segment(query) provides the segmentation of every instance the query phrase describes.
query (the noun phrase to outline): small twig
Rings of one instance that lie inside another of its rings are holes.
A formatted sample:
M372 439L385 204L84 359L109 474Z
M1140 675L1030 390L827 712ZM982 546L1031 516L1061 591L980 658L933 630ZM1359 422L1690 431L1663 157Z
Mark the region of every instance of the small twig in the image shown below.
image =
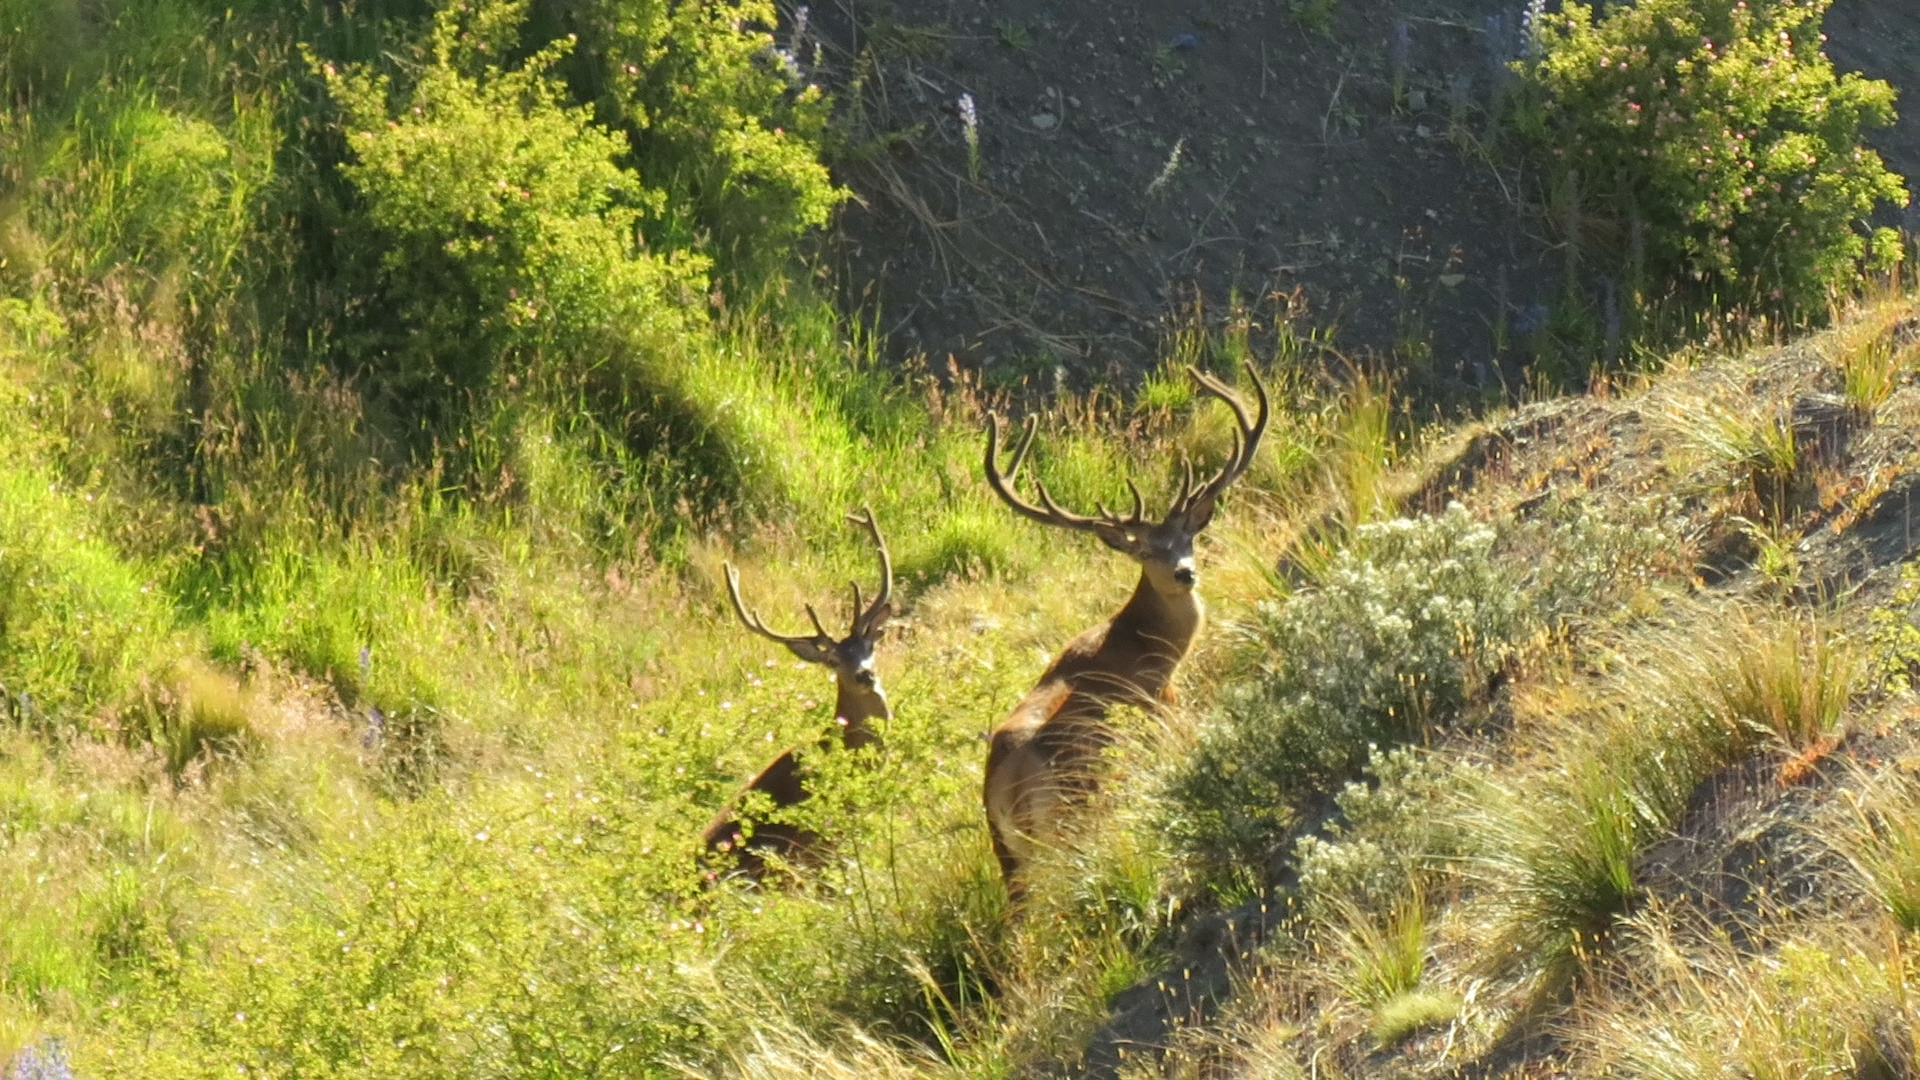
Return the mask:
M1172 256L1169 261L1177 262L1183 259L1197 247L1223 242L1232 241L1240 239L1237 235L1226 235L1214 237L1195 239L1179 252Z
M890 338L900 330L917 312L924 303L924 297L920 300L917 300L914 304L891 328L887 330L884 336Z
M1209 212L1195 229L1196 233L1204 232L1219 209L1221 204L1247 170L1244 165L1227 184L1223 186L1218 195L1213 199Z
M1033 227L1040 238L1044 247L1051 257L1055 254L1046 235L1037 220L1029 220L1029 224Z
M1322 120L1321 128L1323 146L1329 142L1329 129L1332 113L1337 107L1346 80L1354 69L1351 60L1347 68L1342 72L1337 82Z
M1260 44L1261 72L1261 77L1259 95L1259 100L1265 100L1267 95L1267 84L1270 71L1267 60L1267 47L1263 40Z

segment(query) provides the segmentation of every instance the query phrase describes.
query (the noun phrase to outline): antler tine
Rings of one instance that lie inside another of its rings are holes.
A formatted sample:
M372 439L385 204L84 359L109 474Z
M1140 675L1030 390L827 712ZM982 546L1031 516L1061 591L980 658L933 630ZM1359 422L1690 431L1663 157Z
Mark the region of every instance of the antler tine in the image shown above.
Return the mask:
M1258 403L1258 418L1250 420L1244 404L1236 393L1219 379L1189 367L1187 372L1203 393L1220 399L1230 408L1236 419L1233 449L1227 461L1216 475L1198 490L1176 504L1175 512L1182 513L1213 502L1250 467L1256 455L1270 418L1270 404L1267 390L1252 363L1247 362L1245 368L1254 386Z
M751 631L783 645L816 640L806 635L783 635L769 629L757 614L745 605L740 594L738 570L730 562L724 564L729 594L734 610L744 626ZM815 617L813 621L820 637L831 639ZM813 611L810 605L808 609L810 617Z
M1042 506L1036 506L1020 497L1014 489L1013 482L1029 450L1037 430L1037 417L1031 416L1027 419L1025 433L1014 454L1011 468L1003 474L998 466L999 446L999 417L990 413L985 468L986 480L999 497L1019 514L1041 523L1082 530L1101 528L1109 524L1099 519L1071 513L1057 505L1043 483L1036 482L1035 487Z
M832 641L834 637L825 629L812 603L808 603L803 606L809 618L816 630L819 637Z
M892 584L892 568L889 550L871 508L863 505L859 515L848 515L848 521L866 528L874 544L880 564L880 585L871 605L864 605L858 581L853 581L855 621L853 625L855 634L866 634L872 630L875 617L890 600Z

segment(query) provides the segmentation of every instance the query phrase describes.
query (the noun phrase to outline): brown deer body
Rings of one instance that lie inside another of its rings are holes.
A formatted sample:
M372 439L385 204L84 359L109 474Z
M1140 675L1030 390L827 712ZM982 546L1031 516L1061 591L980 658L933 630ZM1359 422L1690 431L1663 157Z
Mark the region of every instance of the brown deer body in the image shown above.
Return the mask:
M890 708L874 665L874 650L891 616L891 558L870 509L848 519L868 530L879 555L882 585L871 606L865 605L858 583L852 584L854 620L847 636L837 640L824 629L812 605L805 608L816 632L811 635L774 634L741 600L737 572L731 564L725 566L733 609L747 629L785 646L801 660L826 666L834 673L837 689L834 715L839 731L839 744L849 751L879 744L880 736L874 725L891 719ZM797 806L812 796L798 747L791 747L760 771L701 832L702 848L710 853L736 852L739 871L756 881L765 874L769 853L791 863L805 862L821 848L821 836L810 830L788 822L757 822L749 834L740 812L740 803L755 792L764 795L776 811ZM830 750L835 740L830 735L819 740L819 750Z
M1035 687L991 733L983 796L995 850L1010 894L1018 899L1023 889L1018 872L1066 804L1091 792L1093 763L1114 739L1106 718L1111 705L1171 702L1173 675L1205 623L1192 542L1211 520L1219 497L1252 463L1270 416L1266 390L1249 366L1259 402L1258 419L1252 421L1236 395L1216 379L1188 369L1202 393L1223 399L1237 420L1234 452L1220 472L1196 489L1190 469L1164 520L1146 521L1140 491L1130 483L1135 509L1125 517L1100 506L1098 516L1086 517L1063 511L1038 484L1039 506L1018 497L1013 485L1035 434L1031 419L1006 473L999 471L999 418L990 416L986 471L989 484L1014 511L1039 522L1089 532L1141 565L1141 577L1129 601L1110 619L1079 634L1061 651Z

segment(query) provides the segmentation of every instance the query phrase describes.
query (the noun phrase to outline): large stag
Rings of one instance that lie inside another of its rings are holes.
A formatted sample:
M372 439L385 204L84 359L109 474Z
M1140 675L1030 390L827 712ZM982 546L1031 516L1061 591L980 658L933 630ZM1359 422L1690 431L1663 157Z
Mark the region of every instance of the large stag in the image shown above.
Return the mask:
M1157 523L1146 520L1144 498L1130 479L1134 510L1124 516L1099 505L1097 516L1083 516L1060 509L1043 484L1035 483L1039 506L1020 498L1013 485L1037 431L1032 417L1004 475L1000 469L1000 418L990 415L985 467L988 484L1016 512L1039 523L1088 532L1141 565L1141 576L1132 596L1116 615L1073 639L1006 719L992 731L983 795L993 842L1010 895L1017 899L1024 890L1019 870L1065 802L1089 793L1093 761L1114 739L1106 718L1111 705L1171 701L1171 679L1204 624L1204 609L1196 590L1194 539L1211 522L1219 498L1253 463L1270 416L1266 390L1249 364L1248 371L1258 397L1258 419L1251 421L1239 397L1221 381L1189 367L1188 372L1201 393L1221 399L1237 420L1233 452L1218 473L1196 488L1190 461L1182 485L1165 517Z
M810 635L784 635L773 632L741 600L738 571L729 563L725 568L732 606L745 628L784 646L802 661L824 665L835 675L837 690L834 714L841 746L850 751L878 744L880 737L873 724L891 719L890 709L874 665L874 650L891 615L891 558L872 511L863 507L861 515L849 515L848 521L867 530L878 553L881 581L878 593L868 606L857 581L852 583L853 619L847 636L836 640L824 627L811 603L804 606L815 632ZM708 853L736 851L741 872L757 881L766 871L766 854L773 853L790 862L802 862L819 848L821 839L815 832L789 822L757 821L748 835L739 813L742 801L756 792L765 795L775 811L800 805L811 795L797 747L791 747L756 775L702 831L701 840ZM834 741L831 734L820 739L819 749L828 750Z

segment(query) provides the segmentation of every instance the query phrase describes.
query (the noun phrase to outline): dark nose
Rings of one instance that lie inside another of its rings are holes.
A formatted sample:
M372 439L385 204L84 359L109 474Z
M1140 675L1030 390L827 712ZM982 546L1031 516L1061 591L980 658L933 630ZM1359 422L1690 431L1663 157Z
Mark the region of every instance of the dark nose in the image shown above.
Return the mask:
M860 670L856 675L857 680L861 683L870 686L874 684L876 680L876 675L874 671L870 670Z
M1173 576L1175 581L1182 586L1191 586L1195 584L1196 574L1192 567L1180 567L1175 570Z

